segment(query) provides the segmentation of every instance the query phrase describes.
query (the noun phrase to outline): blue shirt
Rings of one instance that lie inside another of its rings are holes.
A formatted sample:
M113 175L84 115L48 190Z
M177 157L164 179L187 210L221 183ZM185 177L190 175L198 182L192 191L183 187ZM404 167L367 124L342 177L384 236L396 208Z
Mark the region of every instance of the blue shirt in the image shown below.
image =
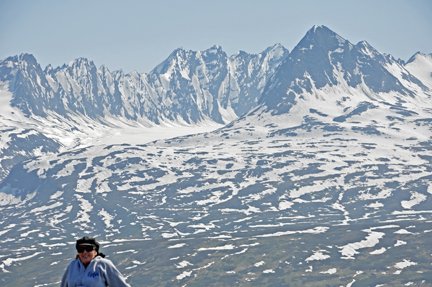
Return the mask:
M110 260L97 256L90 263L86 268L80 260L76 259L71 262L64 273L60 287L104 287L108 286L117 287L130 287L130 285L126 283L125 279L122 275L116 268Z

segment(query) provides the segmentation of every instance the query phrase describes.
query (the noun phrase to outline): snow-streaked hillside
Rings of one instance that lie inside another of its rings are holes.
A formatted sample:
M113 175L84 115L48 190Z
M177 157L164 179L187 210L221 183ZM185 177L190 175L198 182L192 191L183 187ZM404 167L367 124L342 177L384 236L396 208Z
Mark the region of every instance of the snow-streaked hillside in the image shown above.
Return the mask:
M127 277L131 285L174 286L322 286L430 285L430 253L432 182L432 101L430 56L418 53L406 63L379 52L364 41L354 45L324 26L314 26L288 56L279 44L258 55L251 55L241 52L228 58L217 45L204 52L176 50L148 75L110 73L105 78L105 92L117 78L144 77L155 85L152 101L178 105L178 109L155 110L163 121L140 121L142 107L130 97L121 105L120 114L110 113L99 117L71 108L64 114L48 109L46 103L31 106L44 106L46 116L34 114L24 123L26 108L2 119L15 129L4 127L2 138L4 146L8 146L8 135L14 133L16 139L45 136L48 144L62 143L49 151L37 152L35 142L30 150L35 157L16 163L0 185L1 225L0 242L0 279L8 285L55 285L74 253L73 240L84 234L96 236L103 242L103 250ZM80 59L63 68L62 88L68 86L74 100L85 96L95 103L99 101L91 89L82 94L78 91L89 86L88 78L73 82L83 70L77 63L89 63ZM178 133L199 123L203 132L149 142L139 136L140 131L165 131L178 126ZM192 107L207 115L204 120L188 121L194 113L182 113ZM198 91L192 102L176 98L182 91ZM210 100L217 94L219 114L213 117ZM119 80L121 95L133 95L125 92L128 84ZM182 120L177 121L168 115L169 110L178 114ZM17 130L37 121L32 130ZM2 76L4 86L13 84L7 76ZM40 264L50 267L48 271L40 272ZM224 125L234 110L233 122ZM94 73L109 73L104 67ZM83 101L72 105L78 109ZM47 85L55 91L53 82ZM76 143L66 143L68 137ZM17 95L2 91L10 97Z
M142 145L97 146L27 161L15 167L0 189L8 198L2 198L3 212L2 254L4 271L15 273L23 266L31 266L35 260L55 260L55 270L63 270L73 253L72 238L85 234L97 235L105 244L105 249L134 284L145 281L158 286L155 274L165 274L166 278L163 285L174 280L176 286L197 281L211 286L208 275L245 281L254 278L258 284L277 278L302 274L308 270L316 276L329 270L344 274L337 282L344 283L367 278L377 271L363 266L365 258L388 263L391 272L386 280L401 280L396 267L405 260L416 264L420 270L430 272L430 264L424 263L425 258L416 253L401 255L406 250L415 250L428 236L430 215L431 185L430 142L388 135L366 134L361 130L305 130L303 125L294 130L298 135L282 133L273 127L264 128L251 125L244 129L222 129L216 132ZM51 281L39 276L38 282L46 284L57 280L53 273ZM18 184L13 180L24 176L28 179ZM346 259L351 262L352 270L346 267ZM320 280L331 280L330 274ZM21 260L19 267L14 260Z

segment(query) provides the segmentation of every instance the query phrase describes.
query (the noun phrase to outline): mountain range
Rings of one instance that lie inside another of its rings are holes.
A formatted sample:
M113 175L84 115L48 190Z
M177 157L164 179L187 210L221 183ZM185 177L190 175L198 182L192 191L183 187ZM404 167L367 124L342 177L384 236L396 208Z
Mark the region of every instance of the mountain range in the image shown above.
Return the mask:
M428 234L431 230L432 166L432 54L417 53L406 62L379 52L365 41L354 45L325 26L313 26L291 52L277 44L258 54L238 53L228 57L219 45L197 52L178 49L148 74L111 72L104 66L98 69L91 61L81 58L55 69L49 65L43 70L32 55L24 54L0 60L1 142L0 225L0 279L8 286L55 286L74 254L73 241L84 234L97 236L108 254L133 286L286 286L395 286L432 284ZM129 142L126 134L121 144L107 144L104 140L128 127L144 132L168 126L178 128L207 126L213 131L145 142Z

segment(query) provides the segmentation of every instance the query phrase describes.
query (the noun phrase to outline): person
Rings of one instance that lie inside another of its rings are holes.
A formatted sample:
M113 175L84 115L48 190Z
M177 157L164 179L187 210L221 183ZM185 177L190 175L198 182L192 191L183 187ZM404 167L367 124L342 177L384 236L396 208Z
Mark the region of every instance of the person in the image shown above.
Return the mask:
M110 260L106 259L104 254L99 252L100 244L94 239L86 236L76 241L76 248L78 253L75 259L68 266L61 280L61 287L76 287L80 286L95 287L115 286L116 287L130 287L130 285L126 283L125 279Z

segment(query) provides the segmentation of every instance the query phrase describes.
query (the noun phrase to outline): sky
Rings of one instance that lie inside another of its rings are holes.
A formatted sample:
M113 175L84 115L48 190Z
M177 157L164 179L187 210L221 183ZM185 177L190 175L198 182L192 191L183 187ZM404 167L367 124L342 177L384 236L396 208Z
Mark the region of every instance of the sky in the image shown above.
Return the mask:
M57 67L81 57L86 58L94 62L97 67L104 65L111 71L122 69L126 74L135 70L140 73L148 73L171 54L177 48L196 51L206 50L214 45L220 45L229 56L241 50L256 54L277 43L281 43L290 52L314 25L324 25L354 44L364 40L382 53L391 54L397 59L407 60L418 51L428 54L432 52L432 0L360 0L304 0L300 1L284 0L219 0L215 1L199 0L164 0L152 1L124 0L120 1L106 0L73 0L0 0L0 59L25 53L33 54L44 69L48 64Z

